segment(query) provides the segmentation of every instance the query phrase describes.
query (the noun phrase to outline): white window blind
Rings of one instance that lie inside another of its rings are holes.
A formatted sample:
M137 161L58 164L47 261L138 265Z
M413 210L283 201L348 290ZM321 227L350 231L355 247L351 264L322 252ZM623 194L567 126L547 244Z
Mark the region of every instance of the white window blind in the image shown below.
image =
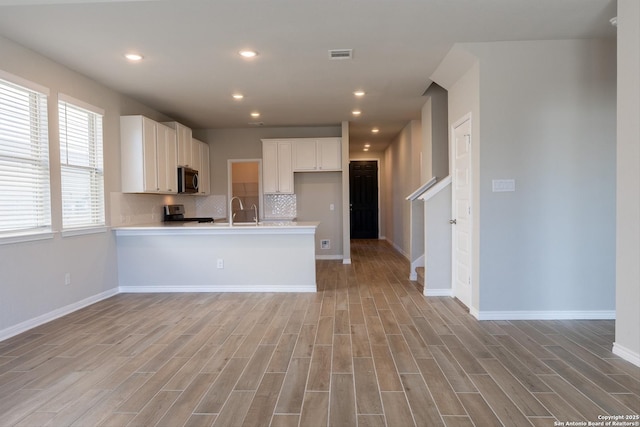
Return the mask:
M40 90L34 90L35 83L28 86L14 82L29 83L0 72L0 237L24 233L34 233L51 231L50 182L48 148L47 103L47 94Z
M62 209L63 229L68 229L105 226L104 202L103 143L102 120L102 114L82 106L78 106L79 102L68 102L67 97L61 97L58 103L59 112L62 200Z

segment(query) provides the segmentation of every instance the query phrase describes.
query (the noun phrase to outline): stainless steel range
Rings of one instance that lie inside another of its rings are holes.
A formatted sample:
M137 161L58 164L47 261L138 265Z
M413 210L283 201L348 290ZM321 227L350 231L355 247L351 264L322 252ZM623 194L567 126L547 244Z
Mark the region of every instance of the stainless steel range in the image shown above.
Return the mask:
M175 205L164 205L164 221L167 222L200 222L198 223L214 222L214 219L211 217L196 217L190 218L184 216L185 210L183 204L179 204Z

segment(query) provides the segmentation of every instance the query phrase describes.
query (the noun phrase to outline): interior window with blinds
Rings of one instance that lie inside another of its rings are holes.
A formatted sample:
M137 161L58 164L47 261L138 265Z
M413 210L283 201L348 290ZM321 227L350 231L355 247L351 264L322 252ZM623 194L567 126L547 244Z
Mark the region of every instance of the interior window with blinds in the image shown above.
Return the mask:
M0 72L0 239L14 235L47 232L51 230L50 176L49 169L47 113L47 90L16 77Z
M105 226L104 195L102 111L96 108L68 98L61 95L58 104L59 111L62 205L62 215L63 229L72 229Z

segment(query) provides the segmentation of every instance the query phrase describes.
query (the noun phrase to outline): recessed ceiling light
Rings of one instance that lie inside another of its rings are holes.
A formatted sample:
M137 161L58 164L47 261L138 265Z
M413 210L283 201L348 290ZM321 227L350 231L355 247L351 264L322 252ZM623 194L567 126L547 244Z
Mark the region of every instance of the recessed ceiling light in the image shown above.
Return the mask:
M379 129L378 128L374 128L370 131L373 133L378 133L379 131Z
M124 55L126 59L130 60L131 61L139 61L143 59L143 56L139 54L135 53L128 53Z
M355 116L359 116L361 113L361 111L359 110L356 110L352 111L352 114Z
M260 113L258 112L253 112L252 111L251 116L255 118L260 117Z
M354 95L358 97L361 97L365 95L365 92L361 90L359 90L354 92Z
M251 50L243 50L239 52L240 55L246 58L252 58L257 56L259 54L255 51Z
M232 95L233 98L237 100L240 100L244 98L244 96L242 94L236 93Z
M368 143L364 145L365 148L369 148L371 145Z
M363 151L365 151L365 152L370 150L368 149L370 148L364 148Z

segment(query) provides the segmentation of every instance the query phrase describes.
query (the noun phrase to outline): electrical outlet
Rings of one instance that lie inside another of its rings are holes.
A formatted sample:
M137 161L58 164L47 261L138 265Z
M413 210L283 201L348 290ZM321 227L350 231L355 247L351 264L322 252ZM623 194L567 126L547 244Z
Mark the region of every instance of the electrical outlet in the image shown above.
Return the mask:
M65 275L64 279L65 285L70 285L71 283L71 277L70 273L65 273Z
M328 239L322 239L321 242L321 249L330 249L330 240Z
M224 260L222 259L217 259L217 268L219 269L223 269L224 267Z

